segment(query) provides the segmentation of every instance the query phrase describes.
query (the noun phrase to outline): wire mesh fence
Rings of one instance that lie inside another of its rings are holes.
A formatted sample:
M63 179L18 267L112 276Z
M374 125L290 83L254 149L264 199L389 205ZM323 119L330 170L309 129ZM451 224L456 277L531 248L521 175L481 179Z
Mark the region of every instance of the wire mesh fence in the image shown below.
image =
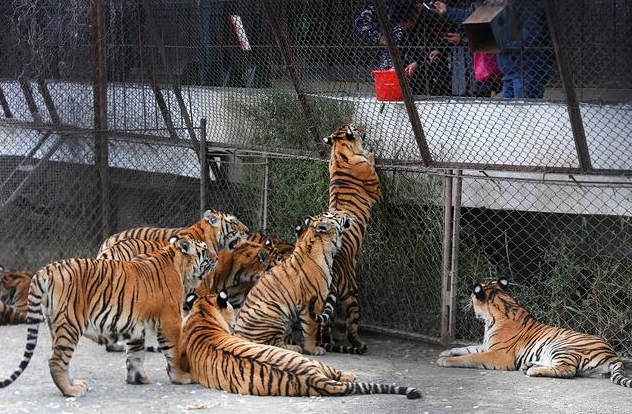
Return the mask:
M7 268L37 268L55 259L93 255L105 234L141 225L186 226L200 219L200 206L233 212L252 228L292 242L294 226L304 217L328 208L327 150L319 139L350 121L365 127L367 148L375 152L384 195L374 210L357 263L363 324L445 340L447 314L454 318L446 339L472 341L480 337L480 328L467 304L469 283L508 275L517 299L544 321L603 335L621 352L629 353L632 316L626 306L632 295L629 240L632 102L632 45L617 40L631 36L632 5L625 0L472 2L456 1L425 3L414 1L231 0L171 1L154 0L30 1L14 0L0 4L0 42L4 64L0 68L0 209L0 262ZM201 204L199 141L206 141L205 160L211 172ZM484 48L497 50L487 57L501 70L485 78L477 72ZM446 282L454 281L454 306L445 300ZM506 26L489 17L490 9L508 18ZM476 23L496 33L491 37L476 31Z

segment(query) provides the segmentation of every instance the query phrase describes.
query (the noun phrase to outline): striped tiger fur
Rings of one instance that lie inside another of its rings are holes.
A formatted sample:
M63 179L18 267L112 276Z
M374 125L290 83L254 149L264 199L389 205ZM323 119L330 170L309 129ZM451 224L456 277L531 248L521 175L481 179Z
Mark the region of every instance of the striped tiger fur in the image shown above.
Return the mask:
M359 319L361 315L358 300L358 287L355 271L357 258L370 216L372 206L381 199L382 193L379 178L375 169L375 162L373 153L365 151L362 147L364 134L359 128L349 125L341 128L324 138L324 142L331 146L329 166L330 177L329 188L329 209L350 215L354 219L352 228L343 236L342 246L336 255L333 266L334 280L338 293L338 312L334 315L343 315L346 325L348 342L361 353L367 352L366 344L360 340L358 332Z
M505 290L508 285L507 278L500 278L497 282L476 284L472 289L471 298L476 317L486 322L482 345L455 348L443 351L436 364L446 367L467 367L483 369L510 370L520 370L529 376L540 376L564 378L610 373L610 379L615 384L632 388L632 378L626 376L624 363L606 341L600 337L540 323L515 301Z
M124 261L128 261L139 255L149 253L158 250L168 244L170 242L130 238L128 239L122 239L112 244L108 247L102 250L97 254L96 259L103 259ZM211 257L215 254L209 252L211 261L218 259ZM172 236L173 239L176 236Z
M247 237L249 241L263 245L269 253L271 265L277 265L281 263L290 256L294 249L295 245L290 243L284 242L277 237L256 232Z
M221 289L227 292L229 301L234 309L242 306L246 296L255 284L270 266L271 262L268 250L260 244L245 239L232 241L228 249L222 249L219 253L218 262L212 277L208 278L194 290L198 296L204 296L208 294L217 294Z
M211 254L216 254L223 248L227 247L230 242L236 239L245 238L249 232L248 227L232 214L210 210L206 210L201 219L190 227L178 228L166 228L144 227L129 229L124 231L110 236L103 242L97 254L97 256L109 247L119 241L125 239L138 239L149 240L167 243L172 236L182 237L187 236L193 239L205 241Z
M10 325L26 323L27 319L26 317L26 313L19 312L16 307L6 302L0 300L0 325Z
M209 295L193 301L192 309L183 322L182 347L185 361L182 365L188 365L193 380L207 387L245 395L272 396L341 396L353 394L394 394L405 395L410 399L421 398L421 393L415 388L373 383L354 382L355 376L352 372L344 372L294 352L281 348L251 342L230 334L233 323L233 310L227 299L227 293L222 291L219 295Z
M129 261L99 260L87 258L65 260L49 264L35 273L30 286L27 319L28 326L26 347L19 367L6 379L0 381L0 389L10 385L23 373L30 361L37 343L39 324L47 320L52 338L52 354L49 360L51 376L64 396L81 396L88 390L88 384L83 380L70 380L68 368L78 340L83 335L111 342L124 338L128 346L127 363L127 383L145 383L149 381L144 372L143 364L145 353L145 329L157 331L158 342L167 362L167 371L172 383L190 383L190 375L180 367L181 310L183 306L185 289L197 286L210 270L212 264L208 258L206 243L185 237L179 239L159 250Z
M317 299L314 312L322 313L323 302L328 294L332 280L331 269L333 258L341 243L342 234L352 225L350 217L334 212L326 212L311 219L303 233L292 255L282 263L269 269L254 286L244 302L236 321L235 330L236 335L253 342L278 346L295 351L316 355L324 354L325 350L316 345L316 335L319 325L308 315L308 304L314 295ZM303 337L303 346L287 344L287 334L290 333L293 323L300 320Z
M0 325L15 324L25 323L27 308L28 293L30 284L33 274L26 271L6 271L2 265L0 265L0 296L1 306L0 311Z

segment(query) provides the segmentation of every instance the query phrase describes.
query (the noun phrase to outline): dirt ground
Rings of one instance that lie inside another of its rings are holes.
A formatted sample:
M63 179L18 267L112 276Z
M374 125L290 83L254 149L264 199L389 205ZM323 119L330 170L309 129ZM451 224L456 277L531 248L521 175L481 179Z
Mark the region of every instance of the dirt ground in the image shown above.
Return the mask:
M375 334L364 335L369 345L369 353L363 356L328 354L317 359L342 369L355 372L359 380L392 383L419 388L424 399L407 400L405 396L379 395L336 397L263 397L243 396L205 388L199 385L174 385L169 383L162 354L148 354L145 368L153 383L146 385L128 385L125 381L125 358L123 354L106 353L101 347L83 338L71 363L71 375L88 380L91 388L86 397L66 398L61 395L50 377L47 362L51 338L45 325L41 325L39 342L30 365L15 383L0 391L0 413L286 413L517 413L632 413L632 389L617 386L602 378L579 378L568 380L545 378L529 378L518 372L487 371L437 367L434 362L441 349L428 344ZM8 376L19 365L26 337L26 326L0 326L0 377Z

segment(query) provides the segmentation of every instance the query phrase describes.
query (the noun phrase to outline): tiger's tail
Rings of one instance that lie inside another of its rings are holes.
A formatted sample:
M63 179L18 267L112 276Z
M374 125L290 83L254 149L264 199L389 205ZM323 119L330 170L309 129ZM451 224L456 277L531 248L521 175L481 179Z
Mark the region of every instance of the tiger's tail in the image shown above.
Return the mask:
M620 360L615 362L611 363L609 368L611 373L611 382L617 385L623 386L625 387L632 388L632 378L626 376L626 374L624 362Z
M0 388L5 388L14 382L24 371L28 365L33 355L37 344L39 328L39 324L44 321L41 307L42 295L45 290L39 277L35 275L31 282L28 300L28 308L26 318L26 323L28 324L27 333L27 339L24 352L23 357L18 367L10 376L10 377L0 381Z
M348 382L349 390L348 394L390 394L405 395L409 399L418 399L422 397L421 392L414 388L384 384L357 382Z
M367 353L367 348L366 344L360 347L336 344L331 341L331 335L325 335L322 331L328 330L332 321L332 317L334 310L336 297L334 292L330 292L326 299L325 305L322 314L315 314L315 304L317 297L313 296L308 305L308 310L311 318L321 325L321 346L328 352L332 352L350 354L363 354Z
M26 323L26 314L18 311L15 307L4 302L0 300L0 325L8 325L21 324Z

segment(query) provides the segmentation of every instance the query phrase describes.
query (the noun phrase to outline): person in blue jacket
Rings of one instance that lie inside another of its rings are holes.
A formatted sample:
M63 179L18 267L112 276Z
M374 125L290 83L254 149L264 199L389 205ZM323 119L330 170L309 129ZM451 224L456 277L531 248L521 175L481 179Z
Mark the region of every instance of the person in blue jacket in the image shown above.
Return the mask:
M514 0L511 4L516 21L519 26L519 39L510 42L505 49L498 53L498 65L503 75L501 97L506 99L519 98L542 98L547 84L551 76L550 42L547 25L546 15L538 0ZM452 22L460 24L478 7L476 3L465 9L451 7L442 1L436 1L432 3L435 12L445 17Z

